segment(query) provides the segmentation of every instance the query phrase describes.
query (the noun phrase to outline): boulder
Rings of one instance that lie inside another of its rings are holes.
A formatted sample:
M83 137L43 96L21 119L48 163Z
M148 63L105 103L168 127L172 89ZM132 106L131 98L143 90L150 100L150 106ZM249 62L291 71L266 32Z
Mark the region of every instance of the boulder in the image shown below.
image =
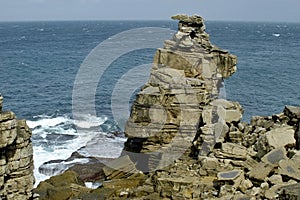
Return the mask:
M292 119L293 118L300 119L300 107L292 106L285 106L284 111L283 111L285 115Z
M274 148L284 147L286 146L295 147L296 145L296 141L294 135L295 135L295 131L293 127L291 126L282 126L284 127L277 128L270 131L266 133L266 137L268 145Z

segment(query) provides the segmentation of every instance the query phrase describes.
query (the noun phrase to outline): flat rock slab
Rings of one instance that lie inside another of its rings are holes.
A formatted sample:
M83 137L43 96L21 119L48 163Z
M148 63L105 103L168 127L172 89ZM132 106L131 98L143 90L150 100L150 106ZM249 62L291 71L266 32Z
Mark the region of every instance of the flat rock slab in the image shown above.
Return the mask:
M279 174L288 176L297 180L300 181L300 174L299 163L297 163L293 160L283 160L279 162Z
M278 166L279 162L279 161L283 160L287 160L288 159L286 155L286 151L285 148L281 147L276 149L275 149L270 152L264 156L261 160L266 163L273 165Z
M243 174L243 171L241 170L234 170L230 171L217 173L219 174L217 176L219 181L228 181L232 180L233 181Z

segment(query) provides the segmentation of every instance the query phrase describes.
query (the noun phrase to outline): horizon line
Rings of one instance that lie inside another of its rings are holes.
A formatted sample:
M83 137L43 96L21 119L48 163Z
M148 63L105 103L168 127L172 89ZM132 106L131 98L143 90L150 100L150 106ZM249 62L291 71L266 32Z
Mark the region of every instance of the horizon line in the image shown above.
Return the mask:
M20 19L14 20L1 20L0 18L0 23L17 23L36 22L79 22L108 21L164 21L168 22L172 21L176 21L177 20L172 20L171 18L169 19L32 19L18 20ZM281 20L283 21L271 20L249 20L231 19L203 19L207 22L237 22L256 23L300 23L300 22L294 21L287 21Z

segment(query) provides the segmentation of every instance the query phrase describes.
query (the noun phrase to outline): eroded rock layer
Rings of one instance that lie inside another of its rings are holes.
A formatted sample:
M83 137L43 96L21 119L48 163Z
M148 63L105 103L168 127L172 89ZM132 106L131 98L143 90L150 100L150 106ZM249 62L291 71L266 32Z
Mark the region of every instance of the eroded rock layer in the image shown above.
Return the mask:
M32 198L32 191L34 183L33 168L33 150L31 140L31 131L24 120L17 120L15 114L9 111L7 112L2 112L2 96L0 96L0 199L15 200L24 200Z

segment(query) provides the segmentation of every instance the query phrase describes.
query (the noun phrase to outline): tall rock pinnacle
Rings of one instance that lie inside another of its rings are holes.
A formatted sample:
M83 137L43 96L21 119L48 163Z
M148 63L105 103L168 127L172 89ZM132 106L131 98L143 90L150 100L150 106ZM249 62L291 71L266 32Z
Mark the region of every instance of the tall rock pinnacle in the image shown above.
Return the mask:
M230 54L226 51L218 48L210 43L209 36L205 31L205 27L203 19L199 16L176 15L171 18L179 21L178 32L174 35L173 39L165 41L164 48L158 49L155 55L150 77L149 80L138 94L132 107L131 114L126 126L125 131L128 140L125 145L125 150L129 155L133 151L132 160L136 161L138 165L143 163L142 171L152 170L165 166L169 164L186 152L190 150L192 143L199 134L199 127L203 126L202 111L209 103L218 98L223 79L232 75L236 70L236 56ZM149 162L145 168L145 158Z

